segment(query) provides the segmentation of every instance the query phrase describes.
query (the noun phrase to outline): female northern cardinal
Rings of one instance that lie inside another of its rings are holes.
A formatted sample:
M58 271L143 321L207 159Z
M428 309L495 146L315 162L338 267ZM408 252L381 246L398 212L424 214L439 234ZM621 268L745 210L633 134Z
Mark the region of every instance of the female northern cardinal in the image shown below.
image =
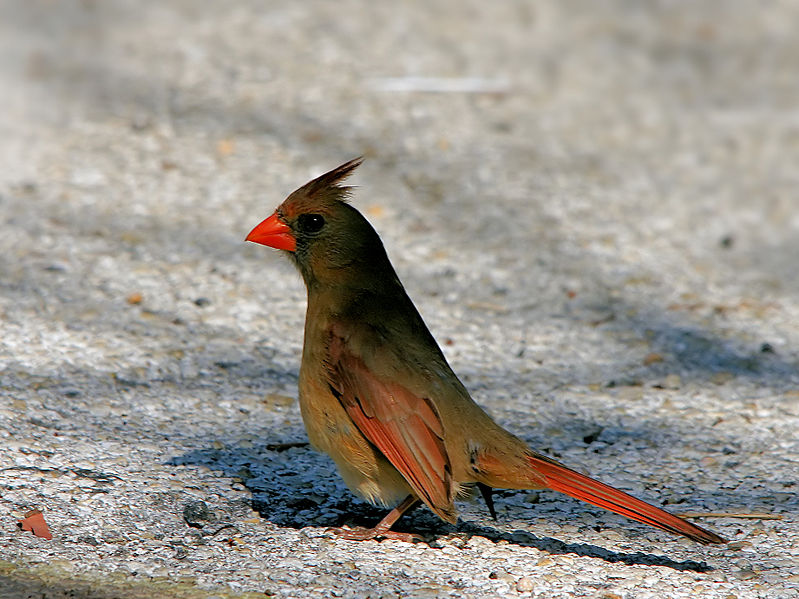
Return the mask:
M495 423L472 399L451 368L404 289L387 256L378 234L361 214L346 202L350 189L339 185L363 160L358 157L296 189L270 216L248 233L247 240L289 252L305 281L308 297L304 344L299 380L299 399L303 419L312 445L332 456L349 488L374 504L397 505L375 528L337 529L337 533L349 539L395 538L409 540L415 536L389 530L404 512L421 501L443 520L455 524L457 517L453 500L467 487L477 484L493 513L490 488L540 489L549 488L628 517L705 544L726 542L718 535L581 474L527 447L524 442Z

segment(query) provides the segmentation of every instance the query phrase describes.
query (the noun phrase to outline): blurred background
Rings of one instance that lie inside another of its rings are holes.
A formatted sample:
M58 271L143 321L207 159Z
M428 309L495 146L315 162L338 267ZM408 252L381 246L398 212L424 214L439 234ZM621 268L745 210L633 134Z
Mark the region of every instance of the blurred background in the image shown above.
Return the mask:
M659 488L693 484L713 506L779 508L783 482L795 477L799 349L799 4L787 1L689 0L339 2L51 0L0 1L0 368L5 442L54 452L68 464L85 462L127 478L129 454L151 487L162 473L212 485L253 462L258 444L305 439L295 402L305 291L290 264L275 252L243 242L246 233L300 184L360 154L367 158L351 181L358 186L353 200L380 232L401 278L457 371L491 414L540 447L554 448L601 477L614 469L589 448L596 442L626 458L624 476ZM7 509L39 504L78 531L87 520L53 489L16 476L15 491L4 496ZM327 481L319 500L341 515L352 498L331 476L326 458L312 457L306 471ZM138 525L126 510L143 491L119 485L116 528ZM297 527L312 515L261 515ZM672 474L715 454L686 480ZM291 485L270 490L280 501L299 492ZM221 492L257 497L263 487ZM730 451L746 468L727 465Z
M42 298L38 310L71 310L69 320L104 311L91 304L142 292L150 309L181 312L183 299L205 298L209 314L231 323L235 301L272 292L258 282L278 260L240 242L244 234L302 182L358 154L368 157L355 182L363 187L356 200L381 232L404 279L430 303L429 319L469 302L511 310L523 328L545 326L548 313L565 305L628 321L680 358L678 327L713 326L739 336L743 328L783 356L796 340L799 242L798 180L799 136L799 41L792 30L798 12L792 3L706 2L474 2L388 3L174 2L156 3L40 0L0 5L2 205L8 232L1 241L4 278L12 281L4 301L25 303L52 286L61 306ZM728 370L726 349L717 356L691 344L691 337L681 366ZM278 265L280 292L261 303L302 302L303 293L285 264ZM227 272L248 289L236 291L218 273ZM469 293L445 285L441 276L456 279ZM761 333L762 315L781 321ZM302 314L291 310L298 327Z

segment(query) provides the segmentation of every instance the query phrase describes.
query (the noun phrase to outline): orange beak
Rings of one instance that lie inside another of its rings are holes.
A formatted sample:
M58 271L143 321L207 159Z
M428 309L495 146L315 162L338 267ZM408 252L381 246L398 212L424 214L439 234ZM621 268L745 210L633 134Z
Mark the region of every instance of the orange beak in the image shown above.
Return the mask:
M257 243L278 249L292 251L296 251L296 240L289 227L279 217L277 211L269 217L256 226L247 236L245 240Z

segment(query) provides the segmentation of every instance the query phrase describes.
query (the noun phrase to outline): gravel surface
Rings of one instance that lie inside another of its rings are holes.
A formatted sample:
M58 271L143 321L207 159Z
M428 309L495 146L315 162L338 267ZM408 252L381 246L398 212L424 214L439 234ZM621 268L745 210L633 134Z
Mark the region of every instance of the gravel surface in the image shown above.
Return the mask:
M799 6L789 1L536 2L171 2L10 0L0 3L0 392L0 597L400 597L799 598L799 266ZM299 276L277 252L241 241L297 185L361 153L368 158L354 178L357 205L379 230L402 279L464 383L494 417L542 451L676 512L765 513L781 519L702 518L698 521L734 541L730 547L701 547L550 492L499 492L495 523L479 501L464 501L458 527L443 524L422 508L401 522L427 542L349 542L326 534L326 526L375 522L383 513L351 496L327 459L308 448L295 397L305 295ZM54 538L50 541L19 530L16 521L32 508L42 509Z

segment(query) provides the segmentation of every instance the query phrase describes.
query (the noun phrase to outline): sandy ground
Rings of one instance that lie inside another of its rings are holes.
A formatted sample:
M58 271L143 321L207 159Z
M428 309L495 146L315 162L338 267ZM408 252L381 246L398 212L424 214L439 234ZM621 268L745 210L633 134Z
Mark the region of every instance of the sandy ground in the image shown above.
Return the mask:
M0 4L0 499L0 597L403 597L786 598L799 596L799 435L799 41L796 2L534 2L160 2L11 0ZM295 399L305 292L290 264L275 252L242 242L247 231L304 181L362 153L368 158L353 180L359 187L354 200L380 232L401 277L462 380L491 414L538 449L676 512L766 513L781 519L704 518L699 521L733 540L731 547L701 547L551 493L500 492L496 523L478 501L462 503L459 526L444 525L420 508L402 523L427 539L417 544L344 541L324 532L329 525L376 522L382 512L352 497L327 459L308 448ZM17 529L16 520L34 507L42 510L54 537L47 541Z

